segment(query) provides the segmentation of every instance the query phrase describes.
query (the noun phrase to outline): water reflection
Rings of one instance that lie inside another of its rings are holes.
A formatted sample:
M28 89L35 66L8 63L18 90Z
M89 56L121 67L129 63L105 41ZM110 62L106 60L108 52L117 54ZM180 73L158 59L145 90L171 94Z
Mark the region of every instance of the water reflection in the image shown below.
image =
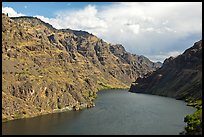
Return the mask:
M58 128L64 125L65 127L65 124L68 129L70 124L74 123L74 120L81 115L81 111L73 112L75 111L72 111L68 112L64 112L60 113L50 114L45 115L32 118L25 119L21 119L8 122L2 124L3 134L26 134L24 135L31 134L46 134L50 133L51 134ZM67 121L69 121L69 124L67 124ZM10 129L12 129L12 132L10 132ZM20 132L18 131L22 131L23 128L23 132Z

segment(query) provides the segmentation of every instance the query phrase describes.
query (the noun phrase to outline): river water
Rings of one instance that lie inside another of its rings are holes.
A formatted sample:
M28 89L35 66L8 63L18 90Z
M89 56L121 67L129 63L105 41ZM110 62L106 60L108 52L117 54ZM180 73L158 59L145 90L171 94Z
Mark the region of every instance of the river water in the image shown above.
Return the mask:
M46 134L53 135L51 134L78 135L177 135L183 131L186 124L183 122L185 115L194 113L196 109L191 107L186 106L185 102L180 100L176 100L172 98L164 97L153 95L135 93L131 93L126 90L103 90L98 92L98 96L95 102L96 106L92 108L78 111L71 111L60 113L51 114L40 116L33 118L16 120L2 123L2 134L30 134Z

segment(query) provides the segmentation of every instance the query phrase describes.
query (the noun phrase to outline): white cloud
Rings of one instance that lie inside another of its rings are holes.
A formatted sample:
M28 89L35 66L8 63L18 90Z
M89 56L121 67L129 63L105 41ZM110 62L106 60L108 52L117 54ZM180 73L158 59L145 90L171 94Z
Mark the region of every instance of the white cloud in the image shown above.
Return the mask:
M154 55L148 55L151 59L152 61L157 62L158 60L162 62L164 61L164 59L168 58L172 56L172 57L176 57L184 52L182 51L171 51L169 52L159 52L158 54Z
M95 6L89 5L83 9L79 10L75 11L77 10L60 11L56 13L56 17L54 18L48 18L39 15L35 17L37 17L41 19L46 22L50 23L51 24L58 29L66 28L70 28L72 29L89 31L89 32L94 34L98 36L101 34L99 33L105 33L103 32L107 31L107 26L106 22L98 17L98 11Z
M181 54L183 52L175 51L170 51L170 53L169 51L167 55L170 57L170 56L175 57Z
M64 22L61 20L59 20L55 18L49 18L39 15L37 15L33 17L36 17L47 23L51 24L52 26L58 29L62 29L63 27L60 25Z
M16 12L13 8L9 7L2 7L2 13L8 14L9 17L16 17L21 16L25 16L25 14L19 13Z
M133 32L134 34L138 34L140 30L140 25L138 24L130 24L132 25L128 25L129 30Z
M56 12L56 16L53 18L47 18L41 15L36 16L44 21L49 23L55 27L59 29L64 28L69 28L79 30L84 30L94 34L108 42L114 44L118 43L123 44L126 50L132 53L140 55L145 55L151 60L158 61L156 60L163 61L167 57L176 53L183 51L193 45L193 43L201 38L202 34L202 2L126 2L122 3L118 2L108 5L110 6L97 7L99 6L89 5L82 9L69 10L65 10Z

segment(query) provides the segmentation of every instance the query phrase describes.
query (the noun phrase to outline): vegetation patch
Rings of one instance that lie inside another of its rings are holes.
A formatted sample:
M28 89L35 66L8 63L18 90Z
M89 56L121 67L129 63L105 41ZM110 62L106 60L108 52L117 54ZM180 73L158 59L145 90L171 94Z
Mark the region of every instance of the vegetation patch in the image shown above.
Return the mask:
M110 86L112 85L101 83L102 82L98 83L101 87L101 89L112 89L114 87Z
M202 100L198 100L192 101L193 100L189 101L187 105L190 106L196 107L198 109L193 113L195 114L190 114L186 116L185 115L184 121L185 123L186 121L187 125L185 128L186 134L189 135L202 135Z

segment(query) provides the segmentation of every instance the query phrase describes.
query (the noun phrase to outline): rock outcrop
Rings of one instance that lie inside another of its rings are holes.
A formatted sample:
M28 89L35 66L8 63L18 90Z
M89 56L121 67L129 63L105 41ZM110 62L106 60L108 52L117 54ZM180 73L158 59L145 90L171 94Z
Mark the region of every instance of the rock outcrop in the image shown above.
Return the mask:
M174 58L172 57L169 58L164 61L163 66L154 72L150 72L152 73L147 75L143 78L139 78L131 85L130 92L145 93L158 95L172 97L178 99L182 99L182 100L191 98L196 99L201 99L202 97L202 40L201 40L197 42L192 46L192 47L188 49L182 54Z
M156 70L160 65L154 63L142 56L133 55L125 51L122 45L112 45L107 43L93 35L87 32L68 29L57 30L50 25L37 18L31 17L16 17L10 18L2 13L2 117L3 121L27 117L31 117L44 114L68 110L77 110L94 106L93 101L96 97L96 92L101 89L110 88L128 88L132 82L139 77Z

